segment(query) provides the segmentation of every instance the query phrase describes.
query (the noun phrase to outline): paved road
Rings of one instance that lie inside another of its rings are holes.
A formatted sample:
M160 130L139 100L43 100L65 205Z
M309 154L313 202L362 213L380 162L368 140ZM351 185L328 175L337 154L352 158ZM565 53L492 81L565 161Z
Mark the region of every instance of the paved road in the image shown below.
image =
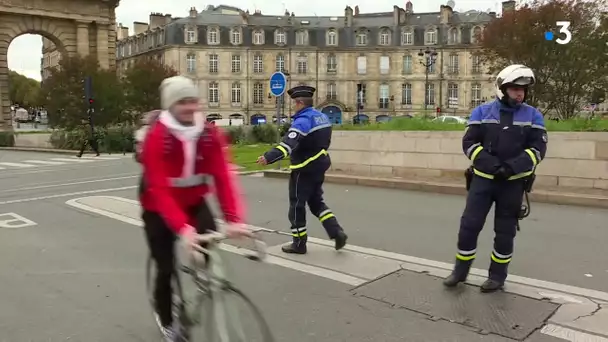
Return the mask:
M108 216L67 205L66 201L87 197L89 202L107 195L134 200L138 166L120 155L116 160L106 158L88 162L66 162L62 164L0 169L0 221L19 215L36 225L14 229L0 228L0 283L5 290L0 293L0 341L155 341L157 337L145 297L143 265L146 249L140 228ZM494 334L481 334L464 325L429 318L443 316L428 305L398 302L409 296L400 290L422 291L430 276L405 273L401 268L415 257L446 262L452 262L458 220L464 202L461 197L327 184L326 198L350 234L354 250L336 253L322 244L327 240L314 240L309 257L292 260L276 258L269 264L257 264L232 254L228 254L235 281L261 306L279 341L516 341ZM511 271L521 276L608 292L608 263L601 251L608 237L605 224L608 214L605 210L534 204L532 216L524 224L517 242L517 255ZM243 176L243 187L248 199L251 224L273 230L286 230L286 182ZM5 152L0 155L0 163L32 163L26 160L52 161L69 156L20 152ZM510 309L541 313L553 309L549 304L521 299L514 300ZM288 239L276 234L265 234L273 252L278 256L278 245ZM490 255L491 229L486 229L480 240L482 253ZM564 341L533 331L527 342ZM311 221L309 232L314 237L326 239L318 223ZM411 292L413 298L432 298L428 293ZM485 268L488 262L480 257L476 267ZM366 284L377 275L384 275L383 279ZM398 278L409 281L401 284Z

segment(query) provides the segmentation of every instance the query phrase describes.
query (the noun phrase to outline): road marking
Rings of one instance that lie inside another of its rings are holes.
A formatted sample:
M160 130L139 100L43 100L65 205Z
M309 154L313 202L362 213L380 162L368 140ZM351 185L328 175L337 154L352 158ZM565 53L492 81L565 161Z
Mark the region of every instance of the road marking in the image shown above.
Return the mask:
M68 158L51 158L51 160L61 161L66 162L73 162L84 163L89 162L93 162L95 161L90 159L72 158L74 159Z
M0 190L0 193L11 192L18 192L30 190L44 189L47 188L60 187L86 184L103 182L120 180L137 178L141 175L129 175L131 176L117 177L91 180L66 183L59 184L45 185L36 186L19 188L3 190Z
M36 167L36 165L27 164L10 162L0 162L0 165L5 166L14 167L25 168Z
M48 165L63 165L66 163L62 162L52 161L34 160L26 160L22 162L37 164Z
M123 158L118 157L113 157L95 156L87 156L84 155L78 159L82 159L101 160L119 160ZM73 158L79 158L75 156L74 156Z
M296 256L279 254L281 258L272 252L279 246L273 246L269 248L269 263L322 277L354 286L360 285L372 279L374 270L379 264L371 256L399 262L394 267L420 272L425 271L434 275L438 275L437 268L443 276L448 275L453 266L449 264L431 260L363 247L348 245L340 253L333 252L334 256L322 261L315 259L314 255ZM509 276L516 281L509 281L508 291L538 299L544 297L557 298L576 306L587 315L591 315L597 304L591 306L588 297L606 300L608 293L517 276ZM129 224L142 227L142 222L139 217L141 211L138 201L114 196L90 196L67 200L66 204L78 209L94 213ZM552 319L550 328L546 328L547 334L575 342L586 341L608 342L608 340L590 333L605 335L601 326L577 324L577 318L564 320ZM325 246L328 251L334 247L332 241L309 237L307 241L321 252L320 246ZM225 245L222 249L239 254L244 254L250 252L245 249L229 245ZM474 269L480 276L472 274L471 278L480 283L486 278L487 271ZM343 257L350 258L349 265L339 265L336 260ZM283 233L262 227L250 226L253 228L275 233ZM568 311L568 306L561 306L553 317L557 317L562 310ZM549 289L562 293L552 293L538 292L543 289ZM380 267L385 269L380 273L390 272L390 265ZM582 297L576 298L564 294L580 295ZM359 258L348 257L356 253ZM342 273L346 269L353 274ZM357 266L368 270L357 270ZM559 333L553 326L560 327ZM579 330L570 329L565 326L574 328ZM588 336L594 337L591 341ZM566 312L563 316L569 316Z
M577 342L608 342L608 338L598 336L575 330L552 324L546 324L540 331L541 333L568 341Z
M22 216L12 212L8 213L4 213L0 214L0 228L13 229L22 228L30 226L34 226L38 224Z
M58 194L46 196L26 198L13 200L4 201L0 202L0 205L29 202L56 198L74 196L99 193L119 191L134 189L138 187L137 185L135 186L129 186L113 188L109 188L93 190Z

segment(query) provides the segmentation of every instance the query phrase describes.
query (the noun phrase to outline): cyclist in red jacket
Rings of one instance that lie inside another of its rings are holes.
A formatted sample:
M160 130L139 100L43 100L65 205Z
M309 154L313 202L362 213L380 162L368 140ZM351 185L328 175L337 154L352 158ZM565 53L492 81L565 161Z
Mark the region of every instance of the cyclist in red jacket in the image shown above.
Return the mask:
M242 225L244 213L236 180L230 166L223 134L214 126L206 124L205 118L200 111L199 93L192 81L185 77L175 76L164 80L161 85L161 99L163 110L160 114L156 123L151 126L144 140L141 157L143 168L143 181L140 199L143 209L142 217L149 248L157 266L157 271L154 294L158 323L166 342L176 341L179 337L172 323L172 296L171 279L174 273L175 253L174 242L178 236L190 247L197 243L197 235L210 229L216 230L214 218L204 196L212 191L208 180L213 180L215 190L225 219L229 224L225 233L230 237L246 236L250 235L249 230Z

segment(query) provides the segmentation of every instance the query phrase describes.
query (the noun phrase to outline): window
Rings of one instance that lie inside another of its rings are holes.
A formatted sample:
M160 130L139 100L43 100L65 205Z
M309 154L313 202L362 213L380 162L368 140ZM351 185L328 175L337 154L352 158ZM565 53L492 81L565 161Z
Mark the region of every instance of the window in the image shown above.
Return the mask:
M471 88L471 92L472 106L474 107L478 106L482 104L482 92L481 85L478 83L474 83Z
M231 69L232 73L240 73L241 71L241 56L239 55L232 55L231 60Z
M196 69L196 56L193 54L188 54L186 58L187 72L191 73L195 71Z
M330 73L335 73L337 70L337 56L334 54L329 54L327 58L327 72Z
M413 35L412 31L408 30L403 30L401 36L401 44L404 45L412 45L413 43Z
M428 105L434 105L435 103L435 89L434 84L428 84L426 88L425 104Z
M335 83L331 82L332 83L328 83L327 87L327 91L326 96L327 100L337 100L337 87Z
M356 34L356 45L363 46L367 45L367 33L365 32L360 32Z
M403 85L402 83L401 98L401 104L404 105L412 105L412 85L408 83L404 83Z
M429 74L434 74L436 70L436 62L431 62L433 63L429 64L428 71L429 69ZM428 62L429 61L431 60L427 60L427 64Z
M263 73L263 56L259 54L255 54L257 55L254 55L253 66L253 72L256 73Z
M210 54L208 63L209 65L209 73L218 73L219 69L219 56L216 54Z
M448 73L453 74L458 74L459 68L459 56L456 54L452 54L449 56Z
M358 95L358 103L361 105L367 102L366 99L366 85L365 83L361 83L361 90L359 94Z
M367 61L366 56L361 56L357 57L357 73L360 74L366 74L366 65Z
M389 107L390 96L389 93L389 85L387 84L381 84L379 88L379 99L378 108L383 109L388 109Z
M188 28L186 31L186 43L195 43L196 41L196 33L195 29L191 28Z
M474 28L472 32L471 42L475 44L479 42L479 38L480 38L482 33L482 29L478 26Z
M209 83L208 92L208 102L211 104L218 104L219 102L219 88L218 83L214 82L210 82L212 83Z
M448 37L448 43L451 44L457 44L458 42L458 29L456 28L452 28L449 30Z
M276 56L275 65L276 71L280 71L281 72L285 71L285 59L284 55L280 54Z
M412 74L413 70L412 57L411 55L406 55L404 56L403 57L403 68L402 73L405 74Z
M305 56L299 56L297 59L297 73L300 74L306 74L307 72L307 57Z
M471 57L472 61L472 73L475 74L480 74L481 72L481 57L477 55L474 55Z
M380 56L379 65L380 63L380 73L385 75L389 73L390 69L390 60L389 56Z
M380 34L379 44L385 46L390 44L390 31L386 29L383 29Z
M255 82L253 88L253 103L259 105L263 105L264 103L264 87L263 83L259 82Z
M337 32L333 30L331 30L328 32L327 39L327 45L332 46L338 45L337 44Z
M458 85L454 83L449 83L448 86L448 107L451 108L458 108L458 100L459 96L458 91Z
M233 84L232 82L231 95L231 102L234 104L240 104L241 102L241 84L238 82L234 82Z
M436 44L437 42L437 31L434 29L430 29L426 31L425 38L425 44L430 45Z
M241 33L239 29L232 29L231 32L231 43L235 45L237 45L241 44Z
M277 30L275 33L275 44L280 45L286 44L286 36L285 32L281 30Z
M296 34L296 45L307 45L308 35L309 34L305 31L298 31Z
M209 45L214 45L219 44L219 30L216 28L210 28L208 31L207 37L207 41Z
M264 44L264 35L263 31L256 30L253 34L253 44L256 45L260 45Z

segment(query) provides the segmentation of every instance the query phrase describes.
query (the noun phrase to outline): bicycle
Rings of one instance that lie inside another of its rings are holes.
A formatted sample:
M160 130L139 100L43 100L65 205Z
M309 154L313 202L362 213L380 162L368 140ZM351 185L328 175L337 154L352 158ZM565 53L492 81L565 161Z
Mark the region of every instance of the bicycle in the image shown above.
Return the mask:
M202 246L197 248L197 252L191 254L188 263L176 267L176 274L173 278L174 284L173 314L174 320L180 330L183 342L194 342L194 329L198 327L202 328L205 339L196 338L196 341L215 342L274 342L274 338L266 321L257 307L248 297L227 279L222 258L218 252L218 245L227 237L221 233L213 232L200 235L199 240ZM256 261L263 261L266 257L266 244L260 239L256 237L251 239L255 246L253 254L245 254L246 258ZM154 311L153 288L154 260L149 255L146 268L147 290L150 302ZM248 312L250 320L244 323L250 323L245 327L241 318L247 311L237 308L235 304L244 304ZM181 281L180 272L193 280L189 285L195 287L189 291L185 290L188 284ZM251 336L245 328L250 328L252 322L260 337ZM186 294L191 292L191 298ZM234 302L229 302L230 296ZM258 234L260 230L253 233Z

